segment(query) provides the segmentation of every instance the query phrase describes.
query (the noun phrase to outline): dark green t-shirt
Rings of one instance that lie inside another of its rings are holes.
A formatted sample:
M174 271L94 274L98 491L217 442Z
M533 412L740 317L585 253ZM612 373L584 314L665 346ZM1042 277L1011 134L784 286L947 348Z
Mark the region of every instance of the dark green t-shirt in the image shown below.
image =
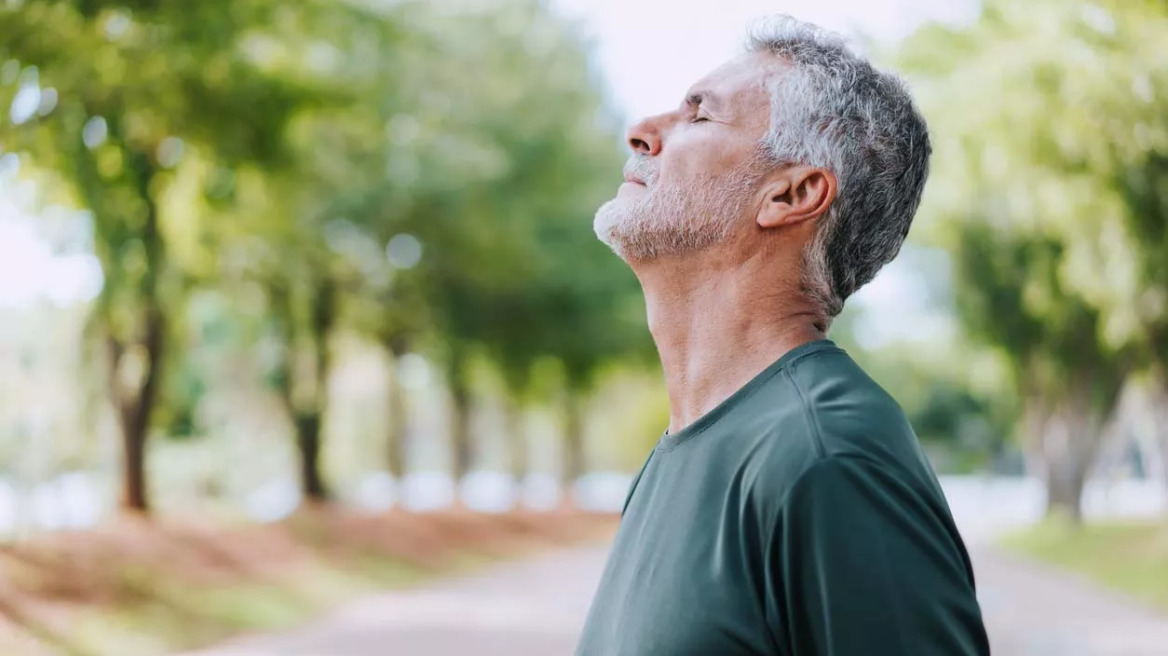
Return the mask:
M975 593L972 566L936 479L901 409L845 352L826 339L796 347L705 416L678 433L662 437L632 485L615 542L577 650L577 656L980 656L990 653Z

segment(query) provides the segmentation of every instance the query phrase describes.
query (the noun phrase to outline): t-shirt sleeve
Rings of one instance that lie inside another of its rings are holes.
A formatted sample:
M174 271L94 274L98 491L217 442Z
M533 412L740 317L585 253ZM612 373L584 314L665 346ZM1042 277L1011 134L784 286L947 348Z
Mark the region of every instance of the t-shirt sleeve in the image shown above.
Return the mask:
M767 551L768 614L776 640L791 654L802 656L980 656L990 654L966 554L943 508L935 507L939 502L879 464L857 457L834 456L819 460L800 476L781 504Z

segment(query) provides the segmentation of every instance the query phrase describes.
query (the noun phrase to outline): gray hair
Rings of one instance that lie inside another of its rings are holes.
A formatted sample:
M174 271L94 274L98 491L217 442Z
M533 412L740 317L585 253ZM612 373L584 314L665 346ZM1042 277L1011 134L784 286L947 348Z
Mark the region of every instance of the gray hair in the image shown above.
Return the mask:
M897 255L907 235L925 185L931 151L926 124L913 102L905 85L896 75L881 71L849 49L843 37L783 14L756 24L749 33L747 51L773 53L791 66L781 74L772 76L768 84L772 104L770 126L761 146L773 165L799 164L827 168L837 176L837 197L822 219L804 254L803 289L821 307L828 323L842 310L844 301Z

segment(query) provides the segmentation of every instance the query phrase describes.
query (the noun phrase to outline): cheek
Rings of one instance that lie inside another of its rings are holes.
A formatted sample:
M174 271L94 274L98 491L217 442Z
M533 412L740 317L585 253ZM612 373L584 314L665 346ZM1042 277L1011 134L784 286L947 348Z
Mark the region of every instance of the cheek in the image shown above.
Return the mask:
M681 184L694 183L716 179L737 166L744 159L743 150L736 144L728 143L727 139L719 139L714 133L715 127L693 127L690 131L707 130L708 134L692 133L678 138L669 148L663 149L659 166L661 179L669 184Z

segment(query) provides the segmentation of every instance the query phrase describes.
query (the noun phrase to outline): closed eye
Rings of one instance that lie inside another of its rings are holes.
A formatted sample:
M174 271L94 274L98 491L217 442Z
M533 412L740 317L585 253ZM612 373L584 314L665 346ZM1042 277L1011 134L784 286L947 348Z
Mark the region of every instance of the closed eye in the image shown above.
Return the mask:
M684 104L688 107L693 116L690 120L691 123L695 123L706 122L710 120L708 116L701 115L701 106L704 100L702 93L694 93L687 97Z

